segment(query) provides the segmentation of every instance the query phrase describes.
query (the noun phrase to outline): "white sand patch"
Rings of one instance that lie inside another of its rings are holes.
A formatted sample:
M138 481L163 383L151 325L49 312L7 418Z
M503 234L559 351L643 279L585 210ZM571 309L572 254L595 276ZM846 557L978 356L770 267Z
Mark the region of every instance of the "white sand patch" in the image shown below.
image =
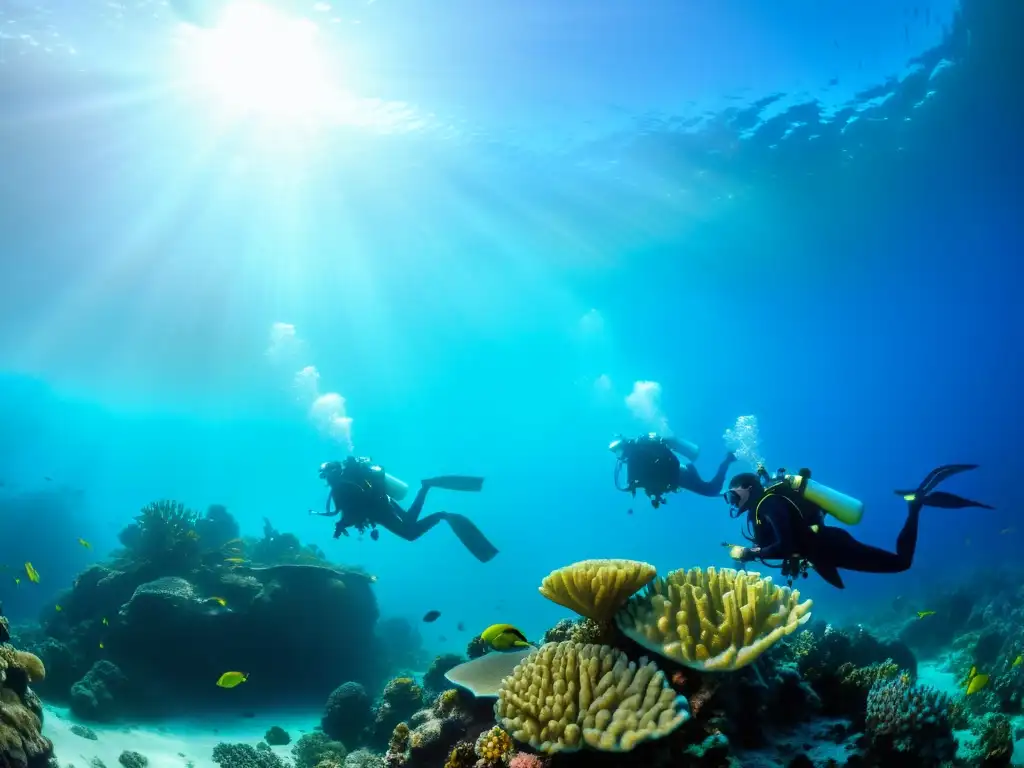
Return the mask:
M71 727L79 723L63 708L45 706L43 734L54 742L55 753L62 766L72 765L76 768L88 768L94 759L100 759L107 768L121 768L117 760L123 751L137 751L149 759L148 768L217 768L212 759L213 748L220 742L258 744L271 726L277 725L285 729L292 738L292 744L271 748L282 758L290 757L291 746L304 733L312 731L319 722L319 713L302 714L293 712L244 718L188 720L184 719L138 725L118 724L113 725L84 724L97 735L97 740L84 738L72 732Z

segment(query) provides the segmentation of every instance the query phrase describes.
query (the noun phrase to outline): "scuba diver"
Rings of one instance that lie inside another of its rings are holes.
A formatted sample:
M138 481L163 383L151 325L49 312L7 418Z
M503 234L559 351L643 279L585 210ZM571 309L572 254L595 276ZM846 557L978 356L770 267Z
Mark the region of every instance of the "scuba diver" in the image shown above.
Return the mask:
M435 488L478 493L482 488L484 478L464 476L444 476L423 480L419 492L407 511L397 503L408 493L408 486L386 472L367 457L350 457L343 462L333 461L321 464L319 475L330 487L324 512L309 512L321 516L342 515L335 526L334 539L348 534L348 527L354 527L361 533L370 528L370 538L379 539L378 525L408 541L415 541L442 521L447 523L465 547L481 562L489 562L499 552L466 516L445 512L435 513L419 519L428 489Z
M914 558L918 534L919 515L923 507L958 509L971 507L993 509L988 505L934 489L951 476L978 467L971 464L944 465L930 472L916 489L896 491L908 504L908 515L892 552L860 542L846 530L825 525L825 515L829 514L848 525L858 524L863 513L863 503L810 479L810 470L803 469L796 475L788 475L781 468L772 479L762 467L756 473L743 473L734 477L724 497L734 518L746 512L747 531L745 536L754 546L746 547L726 544L733 559L743 563L757 561L770 567L780 567L791 585L796 575L806 577L809 565L826 581L839 589L845 588L839 569L869 573L896 573L909 570ZM780 560L782 566L771 566L766 560Z
M635 497L638 488L650 498L652 506L656 508L667 501L666 495L681 490L687 490L703 496L716 497L721 493L728 468L737 459L733 453L727 453L713 478L705 481L700 476L693 463L699 455L699 447L688 441L673 437L660 437L655 432L632 439L619 437L608 446L617 458L614 478L617 489L630 493ZM626 483L621 484L621 473L625 466L627 474ZM684 465L676 454L683 456L688 461Z

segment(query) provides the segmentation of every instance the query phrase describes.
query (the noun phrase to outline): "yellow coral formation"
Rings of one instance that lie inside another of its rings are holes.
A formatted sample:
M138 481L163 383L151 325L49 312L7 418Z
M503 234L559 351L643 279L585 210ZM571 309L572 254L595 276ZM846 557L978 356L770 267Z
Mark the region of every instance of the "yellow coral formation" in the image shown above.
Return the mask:
M544 645L525 659L503 683L494 709L496 719L515 739L547 754L577 751L585 746L606 752L628 752L642 742L667 736L689 718L686 699L668 687L664 675L654 663L642 658L639 663L630 662L624 653L608 646L579 644L566 641Z
M811 601L800 602L799 591L774 585L771 578L762 578L759 574L731 569L696 569L678 570L654 581L643 594L633 597L616 616L617 625L625 635L652 651L688 667L709 671L735 670L748 665L779 640L793 632L810 618Z
M444 691L438 695L434 703L434 710L436 714L443 717L448 715L457 709L460 703L460 695L457 689L452 688Z
M472 768L476 761L476 754L473 744L464 741L457 744L452 750L448 759L444 765L444 768Z
M476 743L474 751L480 759L484 766L497 766L506 764L513 753L514 747L511 739L507 732L498 726L494 726L488 731L481 734Z
M578 562L551 572L543 581L538 591L548 599L598 623L607 623L630 596L649 583L657 575L654 566L644 562L616 559L598 559Z
M410 731L409 727L406 723L402 722L394 727L389 743L389 752L394 752L403 753L408 745L410 736Z
M40 658L31 653L17 650L12 646L5 643L0 648L0 680L4 680L4 675L8 669L15 668L23 670L28 678L29 682L36 682L45 679L45 668Z
M856 689L866 694L875 683L881 680L886 680L896 677L899 673L899 668L890 658L884 662L861 667L858 667L848 661L838 667L837 672L841 685L850 688ZM906 677L905 683L910 684L909 674L905 673Z

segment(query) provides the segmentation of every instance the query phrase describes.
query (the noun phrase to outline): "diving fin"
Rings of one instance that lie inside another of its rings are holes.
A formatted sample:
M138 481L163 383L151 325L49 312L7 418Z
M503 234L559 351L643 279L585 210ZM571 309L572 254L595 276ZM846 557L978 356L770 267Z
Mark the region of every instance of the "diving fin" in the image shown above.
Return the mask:
M821 578L831 585L839 589L844 589L845 585L836 567L830 564L822 563L816 563L812 562L811 565Z
M902 496L912 504L916 502L923 506L951 509L958 509L972 507L990 509L995 509L987 504L967 499L947 492L933 490L942 482L953 475L966 471L975 469L980 465L974 464L956 464L941 466L931 471L921 483L917 489L912 491L899 490L894 493Z
M940 491L935 491L925 496L922 501L923 505L933 507L949 509L957 509L973 507L993 510L995 508L983 503L967 499L954 494Z
M477 492L481 491L485 479L480 477L451 475L453 476L441 476L424 480L421 482L424 487L467 492Z
M481 562L486 563L495 557L498 553L497 548L489 541L475 524L465 516L453 513L442 512L438 514L447 521L453 532L460 541L473 556Z

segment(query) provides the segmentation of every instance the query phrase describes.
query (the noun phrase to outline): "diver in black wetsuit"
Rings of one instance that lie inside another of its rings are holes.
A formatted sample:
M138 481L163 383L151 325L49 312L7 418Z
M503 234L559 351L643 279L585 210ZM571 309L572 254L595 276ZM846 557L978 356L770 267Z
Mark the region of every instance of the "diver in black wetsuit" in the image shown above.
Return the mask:
M663 437L652 433L632 439L618 438L609 446L618 459L615 478L616 488L634 494L638 489L647 494L655 508L666 502L666 494L684 490L708 497L720 496L729 466L736 461L735 455L729 451L720 464L714 477L709 480L702 479L692 461L696 457L698 449L692 444L674 437ZM627 469L626 483L622 484L620 476L622 467ZM685 463L680 460L680 456L686 459Z
M953 509L972 507L994 509L988 505L934 489L949 476L974 468L978 465L946 465L933 470L916 490L895 492L907 501L909 513L897 539L894 553L858 541L846 530L825 525L825 514L822 509L800 495L772 488L764 489L757 475L745 472L733 478L725 497L737 516L746 512L751 547L733 547L732 557L740 562L782 560L783 574L791 578L799 574L805 575L808 565L830 584L840 589L844 588L839 569L871 573L898 573L910 569L915 554L920 511L924 506Z
M348 534L348 527L355 527L360 533L370 527L372 540L379 537L377 525L408 541L417 540L440 522L447 522L455 534L474 557L484 563L492 559L499 552L467 517L444 511L419 518L429 488L476 492L482 490L483 478L464 476L447 476L424 480L416 497L406 512L392 496L404 494L406 487L367 458L348 457L344 462L327 462L321 465L319 476L331 486L323 513L310 511L317 515L327 516L342 515L335 527L334 538Z

